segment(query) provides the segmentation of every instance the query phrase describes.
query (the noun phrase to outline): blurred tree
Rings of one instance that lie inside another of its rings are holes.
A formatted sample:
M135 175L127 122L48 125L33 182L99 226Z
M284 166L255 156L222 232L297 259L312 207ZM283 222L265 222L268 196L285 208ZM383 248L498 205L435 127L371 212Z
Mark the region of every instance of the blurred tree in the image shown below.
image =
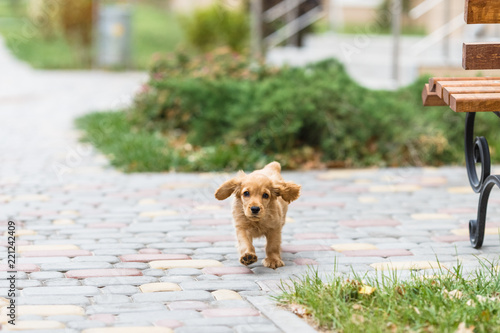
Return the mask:
M42 37L46 39L50 39L54 37L59 27L59 16L60 2L52 0L31 0L28 5L28 15L33 23L38 29ZM17 0L13 0L17 3L20 2Z
M391 27L392 19L392 12L391 7L394 0L384 0L384 1L378 10L378 15L377 22L381 28L385 29L389 29ZM402 10L404 16L407 17L409 12L411 8L411 0L402 0L403 9Z

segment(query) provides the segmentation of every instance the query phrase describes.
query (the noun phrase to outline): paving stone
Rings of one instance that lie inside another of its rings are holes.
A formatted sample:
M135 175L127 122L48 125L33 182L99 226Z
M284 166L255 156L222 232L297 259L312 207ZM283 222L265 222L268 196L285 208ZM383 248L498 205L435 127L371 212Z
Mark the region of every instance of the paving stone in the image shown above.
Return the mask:
M92 328L86 329L81 332L84 333L174 333L171 329L166 327L162 327L142 326L144 327L134 326L127 327L121 326L123 327L114 327Z
M20 305L16 307L16 315L20 316L27 315L51 316L60 315L78 315L82 316L85 314L85 310L82 307L73 305ZM0 311L1 316L5 316L7 312L7 308L2 308Z
M25 251L21 254L25 257L68 257L87 256L91 256L92 252L85 250L66 250L62 249L64 250L45 250Z
M29 274L31 279L40 280L54 279L59 278L63 278L64 276L64 274L59 272L34 272Z
M135 269L142 270L149 269L149 265L147 263L135 262L122 262L114 264L114 268L125 269Z
M152 283L146 284L139 286L139 289L144 293L154 292L175 291L180 291L181 289L179 285L174 283L165 282L161 282L159 283Z
M270 324L271 322L267 319L261 316L250 316L246 317L224 317L202 318L194 318L190 320L185 322L185 326L218 326L218 325L234 327L235 326L245 324Z
M231 219L193 219L191 222L192 225L201 226L212 226L227 225L231 225L232 223Z
M84 321L85 319L85 317L80 315L56 315L52 316L48 316L44 318L48 320L52 320L59 321L65 323L73 321Z
M73 262L107 262L112 264L114 263L118 263L119 261L118 257L114 256L90 256L88 257L75 257L73 260Z
M203 274L215 275L219 276L231 274L253 274L253 271L246 267L207 267L202 269Z
M81 270L82 272L87 270L96 269L94 270L101 269L105 269L114 267L110 263L104 262L65 262L61 263L47 263L41 265L41 269L45 271L70 271L68 272L74 271Z
M218 301L231 300L241 300L242 298L238 293L232 290L224 289L220 289L212 292L213 297Z
M138 286L146 283L150 283L157 282L157 280L155 277L147 276L118 276L116 277L105 277L87 278L82 281L83 285L102 287L117 285L133 285Z
M373 227L388 226L397 226L402 224L398 221L390 219L379 219L375 220L371 219L372 220L344 220L339 222L339 225L351 228Z
M130 255L125 255L120 257L121 262L147 262L161 260L190 260L189 256L182 254L128 254Z
M236 239L235 235L231 234L229 235L214 235L196 236L186 237L185 240L187 242L210 242L231 241L235 241Z
M236 291L253 290L260 290L259 286L255 282L249 281L217 281L212 280L208 281L194 281L182 282L180 285L183 290L204 290L213 291L221 289L227 289Z
M186 327L186 326L178 328L174 331L177 333L234 333L233 329L227 326L222 326L218 325L216 326L204 326Z
M240 326L235 326L234 328L236 331L236 333L278 333L283 332L275 326L273 325L242 325Z
M24 254L24 252L43 251L54 251L75 250L79 250L78 246L71 244L51 244L49 245L30 245L18 246L17 250L19 254Z
M306 258L298 258L293 261L296 265L317 265L318 263L317 261L312 259Z
M208 307L207 303L199 301L176 301L169 303L168 306L171 310L195 310L200 311L208 308Z
M316 245L312 244L308 245L295 245L291 244L289 245L282 245L282 251L285 252L289 252L294 253L308 251L332 251L332 250L329 246L321 245Z
M222 266L221 262L213 260L162 260L158 261L151 261L149 264L151 268L156 269L162 269L183 268L199 268L199 269L207 267L217 267Z
M36 330L37 332L40 330L57 330L62 329L66 327L63 323L55 321L51 321L45 320L41 321L35 320L29 321L16 321L14 325L6 324L8 325L2 326L8 331L14 331L12 330L21 331Z
M407 250L401 249L376 249L372 250L360 250L348 251L344 251L341 253L347 257L381 257L388 258L386 257L405 256L413 256L413 253Z
M199 312L193 310L171 311L165 308L161 311L156 311L137 313L131 313L119 314L116 321L122 324L132 323L136 324L139 320L148 324L154 323L160 319L174 319L185 322L195 318L203 318Z
M64 305L68 304L78 306L84 306L90 303L89 299L84 296L61 296L55 295L57 296L40 296L18 297L17 300L17 304L22 305Z
M173 329L184 326L183 325L183 323L177 320L173 319L163 319L155 322L155 325L158 326L163 327L167 327Z
M161 254L161 251L157 249L144 248L139 250L139 254Z
M16 263L15 267L16 271L25 272L36 272L40 270L39 266L34 264L22 264ZM0 264L0 271L11 271L11 269L9 265L7 264Z
M124 295L108 294L104 294L102 295L98 295L93 297L95 305L96 304L106 304L125 303L129 303L130 301L129 297L128 297Z
M335 234L331 233L299 233L294 235L294 238L301 240L308 240L327 239L335 239L339 237Z
M16 283L16 287L17 289L21 289L31 287L37 287L42 285L43 284L39 281L35 280L17 280ZM0 292L6 292L7 294L7 290L10 286L10 281L8 280L0 280L0 288L6 288L6 290L0 290Z
M130 303L114 304L96 305L92 305L87 307L87 314L111 314L132 313L143 312L160 311L166 309L163 304L155 303L144 303Z
M132 295L132 299L136 302L164 302L187 301L212 301L213 299L212 295L208 292L203 290L197 291L181 291L159 292L155 292L136 294Z
M259 311L252 308L218 308L214 309L207 309L200 312L205 317L209 318L216 317L239 317L256 316L260 315Z
M46 280L44 281L44 285L48 287L63 287L76 286L80 286L81 284L79 280L73 279L61 278L57 278L59 279L52 279Z
M106 293L113 294L132 295L139 292L139 288L132 285L111 285L109 286L104 286L101 290L103 294L108 294Z
M346 243L344 244L335 244L331 246L334 251L339 252L349 251L366 250L376 250L377 248L375 245L366 243Z
M67 326L74 329L80 330L84 330L94 328L101 328L106 326L106 324L102 322L96 321L92 321L88 320L90 321L75 321L67 323Z
M115 318L113 315L109 314L93 314L95 315L91 315L87 318L90 320L102 322L105 324L112 324L115 322Z
M141 276L142 274L140 270L134 269L81 269L79 270L70 270L65 273L67 278L72 278L85 279L95 277L104 277L137 276Z
M48 295L46 296L53 295L73 295L90 296L99 294L98 288L90 286L73 286L69 287L45 287L25 288L22 292L24 296L41 296Z

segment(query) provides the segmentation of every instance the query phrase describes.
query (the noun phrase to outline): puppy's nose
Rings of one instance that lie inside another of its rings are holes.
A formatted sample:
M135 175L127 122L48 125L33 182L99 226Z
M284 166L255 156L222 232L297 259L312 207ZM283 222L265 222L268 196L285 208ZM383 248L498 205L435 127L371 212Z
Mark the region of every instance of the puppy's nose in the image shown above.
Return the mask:
M259 213L260 209L260 207L256 206L252 206L251 209L252 213L255 214Z

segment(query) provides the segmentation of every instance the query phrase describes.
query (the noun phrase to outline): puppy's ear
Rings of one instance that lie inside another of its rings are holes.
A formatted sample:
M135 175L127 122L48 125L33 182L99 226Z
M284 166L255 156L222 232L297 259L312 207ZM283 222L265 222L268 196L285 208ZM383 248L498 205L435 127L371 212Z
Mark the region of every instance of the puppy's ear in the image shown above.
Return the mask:
M219 200L224 200L231 196L236 190L236 189L240 187L242 179L244 178L245 174L243 171L240 171L237 176L225 182L217 189L215 193L215 197Z
M301 186L296 184L293 182L280 182L274 186L274 191L277 196L281 196L285 201L289 203L299 198Z

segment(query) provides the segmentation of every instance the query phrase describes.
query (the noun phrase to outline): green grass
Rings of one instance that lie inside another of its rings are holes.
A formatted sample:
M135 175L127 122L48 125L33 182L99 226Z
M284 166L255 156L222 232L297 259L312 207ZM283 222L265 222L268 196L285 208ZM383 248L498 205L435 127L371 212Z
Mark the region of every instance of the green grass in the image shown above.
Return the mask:
M175 152L169 149L168 142L157 133L154 133L133 129L126 118L125 113L121 112L104 112L87 115L77 119L76 126L85 130L83 141L91 143L106 155L112 165L126 172L157 171L168 171L173 166L177 165Z
M456 332L459 327L473 329L473 332L497 332L500 330L500 277L496 264L479 258L482 268L468 275L463 272L463 268L460 263L451 270L441 267L435 270L433 274L423 275L413 272L408 280L399 280L396 272L372 277L355 275L349 279L339 276L334 276L327 282L322 281L317 272L311 271L288 286L283 286L283 293L275 297L278 302L322 328L336 332ZM367 286L374 288L371 293ZM463 330L458 332L472 332Z
M366 24L347 24L338 30L339 33L350 34L365 34L388 35L392 34L391 29L375 25L376 24L372 25L368 28ZM413 26L403 26L401 31L402 35L415 36L425 36L427 33L425 27Z
M13 10L8 1L0 0L0 33L6 40L7 45L15 56L36 68L49 69L78 69L85 68L76 50L68 44L61 32L49 40L42 38L36 27L25 15L25 9L22 5L18 12ZM151 61L152 55L157 52L172 52L182 41L182 33L175 14L167 12L150 5L138 4L133 6L132 30L132 60L131 67L135 69L147 69Z

